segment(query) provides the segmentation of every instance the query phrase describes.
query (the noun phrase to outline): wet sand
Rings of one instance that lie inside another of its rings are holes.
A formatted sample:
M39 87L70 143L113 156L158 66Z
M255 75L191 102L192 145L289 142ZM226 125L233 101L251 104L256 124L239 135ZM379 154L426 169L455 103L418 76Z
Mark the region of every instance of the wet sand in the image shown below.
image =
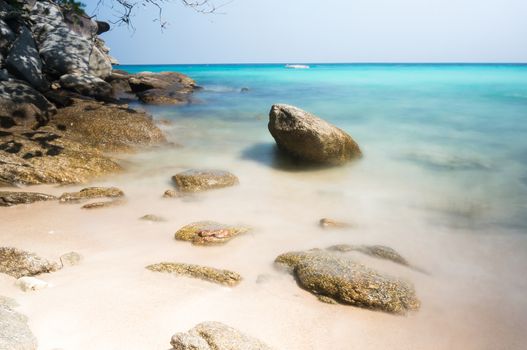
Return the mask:
M39 342L39 349L168 349L171 334L186 330L203 321L220 321L259 338L277 349L305 350L310 349L522 349L526 340L524 329L527 319L526 280L523 275L527 262L527 237L518 230L487 224L502 215L499 211L485 212L486 203L475 205L451 189L446 194L439 181L433 192L423 184L405 180L405 172L392 167L390 176L385 176L384 170L366 159L345 167L319 171L293 172L276 169L262 162L244 159L238 153L204 152L185 148L153 151L130 156L126 163L130 172L93 184L118 186L126 193L127 202L121 206L92 210L80 210L81 204L38 203L0 209L1 244L33 251L46 258L57 259L64 253L75 251L83 256L82 264L39 276L54 286L37 292L24 293L14 286L14 278L0 274L0 294L17 300ZM423 304L420 310L407 316L396 316L349 306L323 304L314 296L298 287L292 277L273 266L274 257L287 251L342 244L383 244L396 249L411 263L428 273L353 253L357 260L382 271L412 281ZM164 191L172 187L170 177L181 170L204 166L232 171L240 178L239 186L176 199L161 198ZM174 240L174 233L182 226L199 219L251 225L255 229L222 246L200 247ZM245 278L239 286L229 288L198 280L147 271L144 266L163 261L194 263L236 271ZM353 223L351 228L332 230L319 228L318 221L323 216ZM37 186L26 189L53 194L79 189L84 186ZM138 220L147 213L164 217L168 221L157 223Z

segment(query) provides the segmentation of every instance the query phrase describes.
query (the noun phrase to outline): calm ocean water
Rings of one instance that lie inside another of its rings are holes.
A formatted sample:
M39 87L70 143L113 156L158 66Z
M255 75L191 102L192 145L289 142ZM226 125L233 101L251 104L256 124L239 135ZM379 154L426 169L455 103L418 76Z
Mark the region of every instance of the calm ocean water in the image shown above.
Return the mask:
M349 132L363 148L365 156L358 166L384 182L395 181L396 187L426 195L426 204L415 204L451 216L459 225L476 227L494 225L515 230L525 230L527 226L527 65L315 64L309 69L287 69L282 65L151 65L118 67L130 72L149 71L177 71L192 76L204 90L196 94L196 103L185 107L147 107L157 117L175 120L178 127L171 131L177 141L197 151L216 152L246 161L253 161L265 165L277 165L272 140L266 128L267 113L274 102L292 104L312 112ZM249 88L248 92L241 92L241 88Z

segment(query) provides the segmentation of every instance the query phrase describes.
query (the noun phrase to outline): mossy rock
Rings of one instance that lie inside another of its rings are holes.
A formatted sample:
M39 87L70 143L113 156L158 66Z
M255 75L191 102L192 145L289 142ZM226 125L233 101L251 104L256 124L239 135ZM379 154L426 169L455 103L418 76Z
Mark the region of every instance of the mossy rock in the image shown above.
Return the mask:
M237 177L229 172L221 170L193 169L176 174L172 178L179 191L186 192L199 192L213 189L217 189L236 185L240 182Z
M53 272L59 269L60 267L57 263L49 261L36 255L33 253L12 247L0 247L0 273L4 273L16 278L19 278L25 276L34 276L43 273Z
M98 198L118 198L124 196L124 192L116 187L89 187L81 190L77 192L69 192L65 193L60 196L60 202L77 202L83 200L93 199Z
M355 245L341 244L329 247L328 250L344 252L356 251L377 258L388 260L405 266L409 266L408 261L395 250L389 247L381 245Z
M341 303L376 310L397 314L404 314L410 311L419 310L420 302L416 297L413 285L403 280L386 275L357 263L344 254L317 249L315 250L285 253L277 257L275 262L290 267L300 286L315 295L333 299Z
M227 242L238 235L251 231L249 227L241 226L235 226L227 225L211 221L202 221L189 224L183 227L176 232L175 237L176 240L180 240L189 241L196 245L209 245L222 244Z
M177 263L163 262L156 264L150 265L146 267L149 270L158 272L171 273L200 279L219 284L230 286L235 286L243 279L238 273L226 270L224 270L198 265L182 263Z

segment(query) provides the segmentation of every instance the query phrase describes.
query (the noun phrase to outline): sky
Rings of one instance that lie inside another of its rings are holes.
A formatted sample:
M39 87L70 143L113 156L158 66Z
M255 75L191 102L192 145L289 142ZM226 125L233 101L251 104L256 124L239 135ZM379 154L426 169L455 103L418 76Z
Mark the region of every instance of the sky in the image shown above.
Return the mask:
M369 62L527 62L527 0L232 0L213 0L217 6L224 5L214 14L202 14L182 5L181 0L172 0L164 6L163 18L169 23L163 31L156 21L158 11L153 7L139 8L132 19L135 31L123 26L113 26L110 32L104 33L102 37L121 64L260 63ZM83 0L88 14L96 14L99 20L115 21L116 10L110 6L113 0L107 0L94 12L98 0Z

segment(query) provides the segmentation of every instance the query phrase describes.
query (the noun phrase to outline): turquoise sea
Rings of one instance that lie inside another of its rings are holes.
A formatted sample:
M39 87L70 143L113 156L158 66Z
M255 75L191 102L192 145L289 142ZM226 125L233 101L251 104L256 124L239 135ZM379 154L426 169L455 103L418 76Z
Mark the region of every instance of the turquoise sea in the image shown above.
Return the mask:
M177 71L189 75L204 89L195 96L195 103L184 107L147 107L156 117L174 120L179 127L174 136L179 142L194 149L210 150L246 160L293 170L277 158L272 141L265 125L269 108L275 103L293 104L314 113L349 132L363 148L365 155L359 166L379 175L379 181L396 181L399 187L420 192L443 204L428 204L432 210L450 214L448 221L454 220L456 225L479 227L493 225L520 231L527 229L527 64L311 64L309 69L286 69L283 64L256 64L252 65L147 65L118 67L130 72L151 71Z

